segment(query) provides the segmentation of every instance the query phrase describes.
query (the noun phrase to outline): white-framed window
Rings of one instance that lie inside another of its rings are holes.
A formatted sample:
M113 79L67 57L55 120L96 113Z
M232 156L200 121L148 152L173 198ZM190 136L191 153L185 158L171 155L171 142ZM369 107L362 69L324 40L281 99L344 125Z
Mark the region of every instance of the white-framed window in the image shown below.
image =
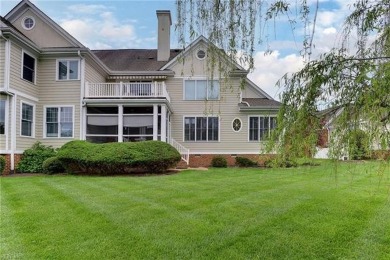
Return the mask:
M275 128L276 128L276 117L274 116L250 116L249 119L249 141L257 141L266 140L270 135L271 131Z
M219 141L219 117L213 116L204 117L200 116L201 117L191 116L185 116L184 119L184 141L195 141L199 142L210 141Z
M78 80L80 79L79 70L80 66L80 62L79 59L60 59L55 63L57 63L56 68L57 66L56 73L56 79L59 80Z
M74 106L45 106L45 137L49 138L53 137L54 138L72 138L74 135Z
M30 137L34 137L34 126L35 122L34 118L35 110L35 105L33 105L28 103L22 102L21 105L21 119L20 134L21 136Z
M0 99L0 135L6 134L5 133L5 123L6 107L6 100L2 99Z
M25 17L24 17L21 23L23 28L26 30L32 30L35 25L35 19L33 17L29 16Z
M196 79L198 80L184 80L184 100L218 100L220 95L220 87L219 82L220 81L216 80Z
M242 126L242 122L240 118L235 118L232 122L232 128L234 132L239 132L241 130Z
M22 77L23 79L35 84L36 72L36 58L24 51L22 51Z

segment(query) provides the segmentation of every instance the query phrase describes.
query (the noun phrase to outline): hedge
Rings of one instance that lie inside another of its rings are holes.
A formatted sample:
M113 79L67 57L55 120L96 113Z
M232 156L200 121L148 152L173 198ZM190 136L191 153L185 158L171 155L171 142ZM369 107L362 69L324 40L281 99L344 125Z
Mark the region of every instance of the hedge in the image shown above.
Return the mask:
M81 173L105 175L126 173L141 170L151 172L163 172L170 168L175 166L181 159L179 152L170 145L164 142L158 141L131 142L95 144L84 141L71 141L62 146L58 152L57 157L65 168L68 173Z
M42 173L43 171L42 165L45 160L51 157L55 156L56 153L55 149L50 146L47 146L40 143L41 142L36 142L31 148L24 151L21 159L16 168L17 172L26 173Z

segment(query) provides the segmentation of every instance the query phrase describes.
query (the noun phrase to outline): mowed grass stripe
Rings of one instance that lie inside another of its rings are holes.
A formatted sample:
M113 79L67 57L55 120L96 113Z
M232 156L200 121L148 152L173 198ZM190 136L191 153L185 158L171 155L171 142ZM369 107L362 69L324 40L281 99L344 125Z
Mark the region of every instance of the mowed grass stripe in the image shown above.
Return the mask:
M388 242L389 230L383 229L378 236L365 235L378 218L378 214L389 213L389 209L383 206L387 202L388 175L383 175L381 183L375 173L376 163L360 164L341 164L335 176L331 165L293 169L264 170L254 169L213 169L206 172L189 171L174 175L144 177L88 177L66 176L56 177L2 178L2 193L7 193L4 199L10 202L5 210L9 212L8 216L15 215L13 222L3 230L9 234L19 228L22 243L15 240L12 244L23 243L26 251L23 258L28 259L50 258L54 259L127 258L173 258L188 259L199 258L234 259L255 258L287 258L291 259L314 258L353 258L362 254L352 253L353 249L364 241L374 239L371 250L376 257L388 256L384 243ZM9 245L4 252L12 256L12 249ZM21 224L27 220L29 230Z

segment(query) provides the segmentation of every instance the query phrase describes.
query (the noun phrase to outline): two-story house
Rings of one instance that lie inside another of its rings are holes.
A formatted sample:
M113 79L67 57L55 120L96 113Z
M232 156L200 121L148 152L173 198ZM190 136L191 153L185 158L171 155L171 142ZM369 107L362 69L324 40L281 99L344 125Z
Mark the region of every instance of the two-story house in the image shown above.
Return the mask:
M234 156L246 156L253 157L259 154L261 142L275 125L275 119L280 103L274 100L246 77L248 72L237 64L226 66L228 78L216 70L213 74L208 70L209 42L201 36L184 49L170 49L171 16L169 11L157 11L158 43L157 49L137 49L91 50L82 44L28 0L23 0L0 20L0 153L8 159L10 171L14 170L21 154L36 142L58 147L71 140L80 139L98 143L109 142L128 142L148 140L160 140L172 144L182 155L184 161L191 166L209 166L211 158L216 155L225 155L232 164Z

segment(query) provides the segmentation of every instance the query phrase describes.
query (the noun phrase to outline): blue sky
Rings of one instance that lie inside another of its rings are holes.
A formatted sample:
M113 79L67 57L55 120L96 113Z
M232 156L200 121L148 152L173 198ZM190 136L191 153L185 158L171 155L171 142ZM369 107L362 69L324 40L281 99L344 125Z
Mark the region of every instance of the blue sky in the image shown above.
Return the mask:
M92 49L131 48L157 48L157 25L156 10L171 10L173 24L176 22L176 8L174 0L145 1L115 0L108 1L96 0L85 0L81 1L71 0L64 1L58 0L47 1L43 0L31 0L34 4L86 46ZM275 82L286 73L296 71L304 65L299 53L302 45L300 41L303 31L298 25L293 34L288 23L276 20L275 25L276 29L273 33L274 24L269 25L270 34L268 43L274 51L271 55L264 55L265 45L256 46L255 63L255 69L248 77L276 99L281 91L274 87ZM343 19L348 12L353 0L320 0L320 4L314 41L315 45L314 56L329 50L337 43L341 29ZM0 0L0 14L3 16L11 10L19 1L15 0ZM172 25L171 46L174 48L178 46L178 40ZM292 5L298 1L291 0ZM310 4L316 0L308 0Z

